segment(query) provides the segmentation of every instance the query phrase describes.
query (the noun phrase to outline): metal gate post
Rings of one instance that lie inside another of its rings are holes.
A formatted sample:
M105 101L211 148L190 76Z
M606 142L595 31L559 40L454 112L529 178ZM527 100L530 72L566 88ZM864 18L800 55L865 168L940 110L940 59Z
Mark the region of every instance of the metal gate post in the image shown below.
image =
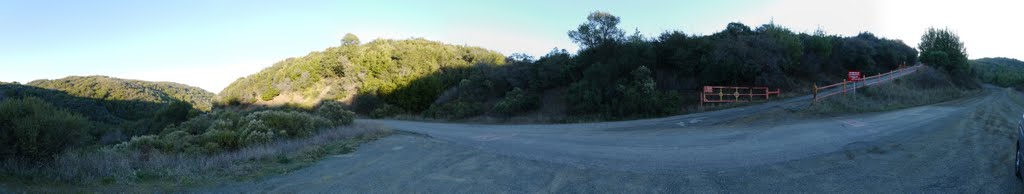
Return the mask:
M813 85L813 95L811 104L813 105L817 100L818 88L815 82Z

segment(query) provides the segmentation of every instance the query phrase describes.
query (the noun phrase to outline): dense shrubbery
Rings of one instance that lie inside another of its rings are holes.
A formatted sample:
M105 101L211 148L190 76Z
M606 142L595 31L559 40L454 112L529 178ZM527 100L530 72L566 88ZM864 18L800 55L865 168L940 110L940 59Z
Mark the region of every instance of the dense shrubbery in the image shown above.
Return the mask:
M505 115L511 115L531 110L538 108L539 104L539 99L536 95L528 93L521 89L516 87L506 93L504 98L496 103L494 106L494 110L499 113Z
M193 107L205 111L211 110L211 104L214 94L199 88L182 84L170 82L154 82L113 78L104 76L71 76L65 78L53 80L38 80L30 82L26 85L66 92L73 96L103 100L105 106L123 118L136 119L132 116L147 117L165 104L176 100L190 103ZM133 104L125 104L124 101L137 102Z
M38 160L45 159L59 153L72 146L84 143L87 137L85 136L92 126L83 116L65 111L37 98L31 97L23 98L12 98L0 100L0 146L0 155L4 158L24 158L28 160Z
M974 79L973 73L969 63L964 43L960 41L958 35L950 29L943 29L929 28L922 37L918 47L921 51L921 61L924 63L942 70L952 76L954 83L961 87L974 88L978 88L979 86Z
M209 153L236 149L249 145L264 143L281 138L306 137L320 130L334 126L352 124L355 114L344 109L343 105L327 100L314 110L284 109L253 111L240 111L226 109L205 113L194 108L192 103L172 98L157 102L141 101L158 99L162 91L140 89L156 96L137 95L131 100L121 101L103 98L102 91L113 92L124 92L124 88L99 90L91 93L71 89L93 82L60 81L38 81L34 83L63 88L80 96L70 95L66 92L24 85L0 84L0 100L2 104L0 115L0 138L6 146L0 155L26 158L34 160L58 153L71 145L113 144L120 143L119 147L151 151L199 153ZM107 107L137 107L131 112L118 112ZM89 80L118 80L113 78L97 77ZM129 81L123 84L147 84L139 82ZM84 88L104 88L97 85ZM67 111L53 107L68 107ZM68 80L84 80L76 78Z
M984 82L990 83L1004 87L1024 87L1024 61L1008 58L983 58L970 61L970 65L979 78Z
M689 36L679 31L667 32L654 39L645 38L637 33L627 36L620 30L604 30L581 33L585 29L614 29L618 19L606 13L596 12L578 30L570 32L570 37L583 48L571 63L563 64L570 69L567 73L571 83L567 94L568 114L595 114L607 118L625 118L663 115L675 113L681 110L683 103L689 104L697 100L692 94L704 85L715 85L766 86L791 91L800 91L815 82L829 83L841 80L847 70L859 70L869 75L888 71L902 65L916 63L916 51L900 41L878 38L867 32L854 37L841 37L828 35L820 31L812 35L795 33L776 24L766 24L754 29L739 23L729 23L724 31L707 36Z
M97 141L88 143L111 144L126 140L132 136L153 134L159 132L166 126L184 121L203 112L193 107L193 103L179 100L175 98L169 98L162 102L147 102L140 99L130 100L122 100L104 99L94 96L96 93L77 93L82 96L71 95L64 91L42 88L28 85L0 84L0 98L21 98L32 97L38 99L54 106L63 108L70 112L82 115L88 119L90 125L94 127L86 133L87 139ZM91 80L83 83L94 83L96 79L103 80L119 80L114 78L98 77L94 79L88 79L80 77L71 77L66 79L50 81L35 81L35 83L43 83L53 86L60 86L66 90L77 89L83 84L72 82L67 85L54 84L49 82L63 83L67 80ZM109 90L124 93L132 93L123 90L130 90L128 87ZM138 89L142 91L147 91L151 94L159 94L163 91L156 91L152 89ZM146 84L140 81L130 81L134 83Z
M435 97L455 83L442 81L453 75L440 70L446 68L462 68L477 64L503 64L504 56L495 52L476 47L450 45L422 39L394 40L379 39L365 44L360 44L358 39L350 34L345 37L342 46L329 48L319 52L313 52L306 56L284 60L256 74L241 78L230 85L219 94L221 104L229 105L233 103L254 103L258 100L267 101L280 94L296 93L308 99L320 99L333 100L343 98L356 92L375 96L381 101L404 110L419 112L429 107ZM352 91L347 88L358 88L358 91Z
M343 109L340 104L329 102L323 104L313 112L307 112L299 110L278 109L243 112L228 110L218 110L199 116L175 126L168 127L158 135L139 136L117 146L120 149L133 149L147 151L198 153L215 153L227 150L233 150L252 145L267 143L279 139L307 137L320 130L327 129L333 126L352 124L354 117L354 113Z
M790 91L806 91L814 83L832 83L843 80L847 70L858 70L868 75L886 72L902 65L917 64L917 51L898 40L880 38L866 32L850 37L829 35L820 30L812 34L798 33L772 23L753 28L739 23L730 23L720 32L705 36L693 36L677 31L666 32L655 38L644 37L638 32L629 35L617 26L621 19L608 13L595 12L587 17L587 21L567 35L582 48L576 55L557 49L536 59L529 55L513 54L504 59L500 54L478 48L448 45L421 39L399 40L376 40L362 45L354 36L346 35L341 46L283 61L254 75L236 81L220 95L222 102L252 103L262 94L275 95L274 91L302 93L306 98L338 99L357 92L351 104L357 112L379 118L404 113L444 119L458 119L483 115L515 116L544 105L534 99L551 91L564 92L567 115L614 119L656 116L677 113L697 100L693 94L705 85L765 86ZM358 88L358 91L334 92L346 88Z
M327 119L337 125L345 125L352 124L356 115L353 112L346 110L342 104L335 101L324 101L316 110L318 115Z

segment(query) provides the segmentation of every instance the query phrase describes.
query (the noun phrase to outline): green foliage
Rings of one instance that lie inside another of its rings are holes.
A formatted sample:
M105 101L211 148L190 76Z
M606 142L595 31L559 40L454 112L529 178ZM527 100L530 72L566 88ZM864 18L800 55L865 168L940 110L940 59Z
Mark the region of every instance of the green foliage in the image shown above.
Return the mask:
M521 89L517 87L505 93L505 97L494 105L494 110L500 114L505 115L510 115L527 111L535 109L539 107L539 99L536 95L530 94Z
M606 12L596 11L587 16L587 23L585 23L580 25L577 30L568 32L569 37L575 43L580 44L581 48L587 48L599 46L600 44L613 43L619 41L624 40L624 31L618 28L617 26L620 21L619 17L610 14Z
M676 31L666 32L655 38L647 38L638 32L628 36L619 28L620 18L605 12L593 12L574 30L567 33L570 39L581 46L581 51L573 54L557 49L537 59L523 54L514 54L506 58L497 53L480 48L449 45L420 39L398 40L377 40L364 44L348 44L280 62L256 74L238 80L221 93L220 99L243 104L260 100L253 91L262 91L269 87L281 89L281 93L300 93L307 99L342 99L337 94L355 94L352 106L356 112L378 118L404 113L444 119L459 119L490 113L513 116L534 108L534 98L550 91L565 91L566 114L608 119L644 117L674 114L697 102L694 92L707 85L763 86L790 91L800 91L815 83L830 83L841 81L848 70L857 70L869 75L886 72L901 66L917 64L917 51L898 40L880 38L866 32L852 37L828 35L820 29L812 34L796 33L772 22L755 28L739 23L730 23L720 32L704 36L695 36Z
M66 108L66 111L85 116L94 128L85 134L89 139L98 141L89 143L111 144L126 140L131 136L153 134L160 131L166 126L181 122L202 112L194 107L195 103L178 99L190 99L194 100L204 98L175 98L174 95L188 93L183 90L193 91L187 88L182 89L172 83L154 83L97 76L90 77L72 77L56 80L37 80L32 84L59 89L50 89L28 85L0 84L0 100L4 97L13 98L33 97L58 107ZM120 94L127 94L136 89L152 95L139 94L124 96ZM100 88L96 91L87 91L91 88ZM171 94L164 91L178 91ZM113 84L118 87L106 87ZM98 93L105 93L103 98ZM171 88L160 88L166 85Z
M186 102L178 101L173 101L166 106L167 107L162 108L156 112L154 117L158 123L164 123L168 124L173 123L177 123L185 121L189 118L196 113L192 107L192 105Z
M971 60L970 63L973 70L981 81L1004 87L1020 87L1024 86L1024 62L1016 59L1008 58L983 58L981 59Z
M956 33L949 29L943 29L929 28L927 32L922 37L918 47L921 51L921 62L937 68L943 70L953 76L954 82L963 87L977 87L972 79L971 72L971 68L967 58L966 49Z
M57 108L42 100L32 97L14 98L0 100L0 146L0 156L7 158L24 158L30 160L38 160L45 159L73 146L81 144L87 131L91 126L83 116Z
M241 104L255 103L258 99L266 101L279 94L299 93L306 99L340 99L346 97L338 95L352 94L371 95L384 102L405 110L419 112L429 107L436 97L447 88L455 84L451 79L458 76L457 71L448 72L441 69L465 68L479 64L504 64L504 57L499 53L476 47L449 45L423 39L393 40L379 39L365 44L348 44L355 42L350 41L339 47L330 48L320 52L313 52L306 56L284 60L258 73L235 81L219 94L220 104L228 105L233 102ZM350 91L346 88L358 88L358 91ZM251 91L265 91L258 95Z
M198 109L209 112L214 94L196 87L170 82L154 82L113 78L104 76L71 76L65 78L53 80L36 80L28 83L27 85L48 89L62 91L73 96L102 100L106 107L127 118L138 114L138 118L147 117L147 113L151 114L163 106L158 104L165 104L175 100L188 102ZM118 101L128 101L141 102L135 104L123 105Z
M336 103L325 103L313 113L293 110L257 110L250 112L240 112L229 110L217 110L206 114L200 115L174 126L165 129L158 135L137 136L126 142L117 145L117 149L131 149L147 152L156 151L172 153L179 152L209 154L238 149L247 146L268 143L278 139L307 137L320 131L334 126L351 124L354 114L342 109L341 105Z
M431 107L431 108L424 112L424 115L428 117L446 119L462 119L482 114L485 111L483 103L476 102L457 101L453 102L437 105Z
M269 101L271 100L275 97L279 95L280 95L280 91L274 87L269 87L269 88L261 93L261 100L265 101Z
M352 124L356 113L346 110L342 104L335 101L323 101L316 111L318 115L327 119L334 123L336 125L345 125Z
M373 111L384 105L383 101L374 95L370 94L363 93L361 94L357 94L353 99L353 108L355 112L362 114L368 114Z
M356 46L360 44L360 42L359 38L355 35L350 33L346 33L343 38L341 42L342 44L342 46Z
M403 112L404 112L402 109L388 104L383 104L377 108L373 110L369 114L371 118L382 118L394 116Z

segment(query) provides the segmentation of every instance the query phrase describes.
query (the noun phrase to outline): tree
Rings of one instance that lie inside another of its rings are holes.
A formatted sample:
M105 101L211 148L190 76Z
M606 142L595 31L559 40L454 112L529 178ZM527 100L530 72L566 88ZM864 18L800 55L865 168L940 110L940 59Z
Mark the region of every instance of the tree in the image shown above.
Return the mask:
M922 37L921 42L918 47L921 51L920 62L936 67L943 70L953 78L953 80L958 86L970 88L977 88L978 84L972 79L971 69L967 59L966 49L956 33L947 28L942 29L930 28Z
M342 44L342 46L350 46L359 45L360 43L360 42L359 38L355 35L351 33L347 33L343 38L341 42Z
M929 28L927 32L923 35L920 43L918 47L921 51L921 62L940 68L950 73L966 73L969 68L968 65L966 51L963 42L960 41L958 36L948 28L941 29Z
M568 32L569 37L571 38L573 42L579 44L584 48L594 47L601 44L620 41L624 39L625 35L622 29L617 28L617 25L620 21L619 17L610 14L605 12L595 11L587 17L587 23L581 24L577 30Z

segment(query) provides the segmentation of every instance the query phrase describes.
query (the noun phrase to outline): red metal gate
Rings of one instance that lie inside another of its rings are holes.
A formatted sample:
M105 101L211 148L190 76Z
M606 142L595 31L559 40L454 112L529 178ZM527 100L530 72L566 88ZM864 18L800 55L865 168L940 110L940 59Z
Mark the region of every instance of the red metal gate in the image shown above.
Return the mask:
M769 100L771 95L775 95L777 98L780 94L780 88L773 91L766 87L746 87L724 86L704 86L702 92L700 92L701 106L702 109L705 103L723 103L746 102L763 98L765 100Z

